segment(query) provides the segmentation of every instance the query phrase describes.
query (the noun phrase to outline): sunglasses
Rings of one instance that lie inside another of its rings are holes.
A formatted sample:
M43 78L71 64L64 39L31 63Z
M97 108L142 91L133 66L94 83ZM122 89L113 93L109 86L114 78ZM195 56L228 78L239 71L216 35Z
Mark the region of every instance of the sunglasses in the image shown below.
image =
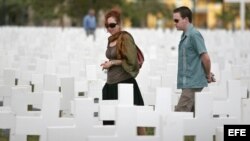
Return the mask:
M112 28L116 27L117 23L108 23L110 24L105 24L105 27L108 28Z
M177 23L180 21L178 19L174 19L174 22Z

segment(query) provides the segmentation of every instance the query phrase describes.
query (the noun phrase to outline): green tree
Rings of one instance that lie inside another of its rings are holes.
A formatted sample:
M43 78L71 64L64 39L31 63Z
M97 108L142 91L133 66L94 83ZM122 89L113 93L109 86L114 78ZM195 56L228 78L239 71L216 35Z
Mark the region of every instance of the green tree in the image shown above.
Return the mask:
M227 28L228 25L232 25L233 30L235 27L235 22L236 18L239 14L239 4L237 3L224 3L223 6L223 10L221 14L219 15L218 16L219 19L222 19L223 23L223 27L226 28Z
M123 7L122 7L124 12L124 16L130 18L132 22L132 25L136 27L143 27L147 26L146 23L148 13L157 14L157 13L161 13L166 19L170 19L171 17L173 7L168 7L165 4L158 1L152 0L139 0L135 3L125 3Z
M30 19L35 25L41 26L39 25L50 25L52 20L59 19L62 27L64 25L63 16L68 15L71 19L74 25L80 26L82 22L82 17L87 13L90 8L94 8L98 14L98 10L102 10L106 11L112 8L117 7L122 11L122 16L131 19L132 23L132 26L139 27L146 27L147 14L150 13L155 14L160 12L166 19L171 18L172 8L167 6L158 0L138 0L135 2L129 3L125 0L0 0L1 1L0 12L1 10L0 17L1 15L0 23L1 25L5 24L14 25L27 25Z
M117 6L122 6L124 2L124 0L66 0L68 1L67 4L68 7L67 12L68 14L72 19L75 24L79 26L82 22L82 17L87 13L90 8L93 8L97 11L96 12L101 9L105 10L113 8L113 7L119 5Z
M245 10L246 14L246 28L250 29L250 5L248 2L246 5L246 12Z
M58 18L63 15L59 12L64 12L65 10L60 9L65 7L63 7L63 3L66 1L64 0L31 0L31 2L30 3L33 10L34 11L33 20L36 26L37 25L49 25L50 21L54 19ZM58 7L58 11L57 9Z
M31 0L1 0L1 5L0 9L1 13L0 15L1 17L0 21L0 25L25 25L27 23L28 17L28 13L27 8L28 10L29 2Z

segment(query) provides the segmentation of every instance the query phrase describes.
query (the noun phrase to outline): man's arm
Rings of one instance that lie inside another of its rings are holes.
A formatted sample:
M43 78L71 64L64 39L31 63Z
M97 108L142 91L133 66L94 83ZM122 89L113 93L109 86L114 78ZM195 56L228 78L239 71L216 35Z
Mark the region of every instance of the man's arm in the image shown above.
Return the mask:
M211 66L211 63L210 58L208 54L209 53L203 53L203 55L202 53L200 57L206 74L206 76L208 83L212 82Z
M83 19L83 26L86 30L88 28L88 24L87 26L88 22L87 24L88 20L88 16L85 16Z

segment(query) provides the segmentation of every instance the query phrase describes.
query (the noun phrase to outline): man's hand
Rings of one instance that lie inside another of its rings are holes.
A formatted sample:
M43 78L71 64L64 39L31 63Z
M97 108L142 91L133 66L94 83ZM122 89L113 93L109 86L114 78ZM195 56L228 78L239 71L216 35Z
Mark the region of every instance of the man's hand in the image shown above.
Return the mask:
M208 83L215 82L216 82L216 80L213 73L212 72L210 73L206 76Z

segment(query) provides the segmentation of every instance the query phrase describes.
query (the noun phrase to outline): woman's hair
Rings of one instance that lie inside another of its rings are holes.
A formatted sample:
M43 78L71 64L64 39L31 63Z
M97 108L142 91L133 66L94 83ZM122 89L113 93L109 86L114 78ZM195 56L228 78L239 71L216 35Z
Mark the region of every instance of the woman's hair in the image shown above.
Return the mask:
M107 23L108 18L113 17L114 17L118 25L119 24L121 23L120 12L119 12L115 10L112 10L108 12L105 16L105 26Z
M113 17L119 26L121 23L121 16L120 12L114 9L110 10L110 11L106 13L105 18L105 25L107 28L107 24L108 18ZM117 43L117 48L116 52L117 54L117 58L120 59L122 58L124 53L126 50L127 49L123 46L124 42L124 37L123 39L122 35L119 34L119 38L116 40L118 40Z

